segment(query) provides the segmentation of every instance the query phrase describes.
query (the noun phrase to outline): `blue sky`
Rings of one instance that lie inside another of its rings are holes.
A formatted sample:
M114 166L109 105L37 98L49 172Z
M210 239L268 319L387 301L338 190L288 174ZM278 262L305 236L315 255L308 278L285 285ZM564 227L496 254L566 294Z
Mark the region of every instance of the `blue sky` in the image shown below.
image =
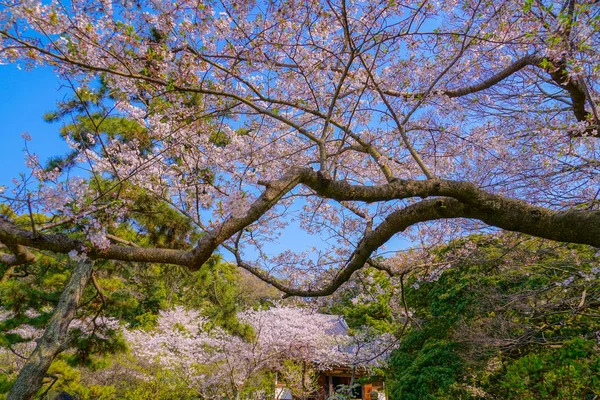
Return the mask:
M50 68L38 68L32 71L19 70L15 65L0 65L0 185L10 186L11 179L26 170L23 151L25 141L20 137L23 132L29 133L33 139L28 145L31 152L38 153L42 162L50 156L64 153L69 149L58 133L59 124L49 124L43 121L43 114L53 109L55 102L64 98L69 92L65 89L60 90L60 81Z

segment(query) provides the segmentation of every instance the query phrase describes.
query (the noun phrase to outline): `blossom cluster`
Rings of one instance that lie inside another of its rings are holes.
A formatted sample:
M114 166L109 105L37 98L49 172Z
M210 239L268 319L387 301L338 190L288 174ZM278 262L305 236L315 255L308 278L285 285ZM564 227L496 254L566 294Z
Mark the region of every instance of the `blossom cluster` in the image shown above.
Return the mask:
M177 307L160 313L157 326L153 331L135 330L125 330L125 335L136 358L143 365L175 369L188 377L190 384L198 390L208 391L222 388L224 383L233 382L238 391L253 377L262 372L282 370L286 361L302 362L322 370L334 367L365 368L373 367L383 363L394 342L391 337L366 331L350 336L343 320L338 316L320 314L305 308L277 306L266 310L249 310L238 315L239 320L253 327L254 337L249 341L216 328L206 329L208 320L198 311Z

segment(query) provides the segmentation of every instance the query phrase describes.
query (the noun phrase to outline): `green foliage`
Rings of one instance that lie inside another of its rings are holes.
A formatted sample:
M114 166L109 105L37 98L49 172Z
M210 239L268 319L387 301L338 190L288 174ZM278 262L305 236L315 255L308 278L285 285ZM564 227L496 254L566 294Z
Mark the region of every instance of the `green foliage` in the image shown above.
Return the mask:
M13 386L15 379L4 373L0 374L0 400L2 400L6 399L8 393L11 387Z
M303 361L285 360L279 372L279 380L285 384L295 398L308 398L317 394L320 387L318 380L318 371L309 364Z
M115 138L124 143L130 142L135 140L139 147L141 155L146 152L153 146L145 128L136 122L118 115L109 115L110 104L118 94L109 91L102 78L96 88L83 87L76 90L72 98L57 103L57 109L44 115L44 121L51 123L68 120L60 129L60 135L64 138L79 145L79 149L74 150L63 156L52 157L44 167L48 171L56 169L61 170L70 168L74 166L77 158L83 151L94 148L101 153L103 152L101 141L102 136Z
M392 332L397 328L396 323L393 318L393 312L390 303L395 292L395 288L389 278L384 272L368 268L359 272L356 279L349 285L335 295L335 300L331 306L324 310L328 313L338 315L343 315L346 322L351 329L355 329L366 326L374 328L377 332Z
M119 392L119 398L125 400L152 400L156 399L167 400L190 400L199 398L194 390L189 388L187 380L179 371L163 370L156 370L152 372L153 379L149 380L137 380L133 382L119 382L124 387L124 391Z
M115 232L117 236L129 241L134 242L140 246L153 246L179 249L187 247L199 237L190 220L164 202L149 194L145 190L131 187L125 184L118 187L119 195L126 201L133 203L133 211L129 218L123 222ZM100 188L100 192L106 191ZM114 186L113 181L109 184Z
M474 236L437 250L434 262L453 260L452 267L444 272L437 281L417 281L417 275L413 276L404 293L413 315L410 329L391 358L388 383L393 399L467 399L490 398L509 399L592 398L600 393L600 375L596 332L600 330L600 322L597 317L600 305L597 301L599 292L598 267L594 249L583 246L546 244L536 239L527 239L507 234L498 237Z
M600 394L600 359L598 355L597 343L577 337L567 341L558 348L543 348L538 351L530 353L509 364L506 369L506 373L499 381L501 387L505 389L508 398L529 400L540 399L568 399L589 397Z
M238 393L239 399L273 399L275 394L275 382L276 376L275 372L264 371L256 373L248 379ZM235 394L233 393L223 398L234 398ZM218 396L208 396L208 398L221 398Z
M442 324L438 325L418 334L415 332L408 336L395 353L390 362L390 370L394 372L394 379L392 380L391 391L393 398L411 399L435 399L440 394L446 391L455 383L459 375L465 368L465 364L458 355L461 346L456 342L441 337L444 330Z
M231 140L224 132L220 131L216 131L210 134L209 140L218 147L226 147L231 141Z
M113 386L91 385L87 385L81 382L81 374L80 370L74 368L62 358L58 358L53 362L48 371L48 375L53 381L51 388L47 394L49 398L53 398L63 391L68 393L79 400L111 400L115 398L116 390ZM42 393L46 391L44 389Z
M240 308L238 302L238 284L239 277L237 269L234 265L223 262L220 256L212 256L199 270L191 275L190 286L182 295L181 301L183 305L202 310L214 326L219 326L229 332L249 339L253 334L250 327L239 322L236 315Z

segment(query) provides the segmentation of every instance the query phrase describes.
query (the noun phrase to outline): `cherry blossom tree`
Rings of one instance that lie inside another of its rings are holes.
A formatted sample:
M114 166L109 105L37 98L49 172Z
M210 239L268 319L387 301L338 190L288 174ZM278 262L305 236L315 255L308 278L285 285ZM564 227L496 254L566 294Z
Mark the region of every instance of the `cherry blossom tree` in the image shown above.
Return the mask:
M336 316L316 313L312 310L295 307L278 306L268 310L248 311L240 314L240 321L248 324L255 330L253 339L247 341L225 332L219 328L205 329L208 320L197 311L177 307L171 310L161 312L156 329L152 331L136 330L126 330L125 335L138 362L143 365L174 370L188 378L188 385L204 398L239 398L250 380L259 374L269 371L284 371L288 361L305 364L322 371L332 367L367 368L383 365L391 347L391 335L375 335L364 331L349 337L342 320Z
M33 249L69 254L81 260L98 259L175 264L197 269L216 251L229 252L239 265L291 296L325 296L331 294L366 264L392 271L376 259L394 235L429 244L468 230L504 229L560 241L600 246L598 150L599 4L592 0L536 1L497 0L486 2L472 0L407 2L385 1L195 1L87 0L43 2L7 0L0 11L0 62L20 64L27 68L51 66L72 85L82 100L100 78L111 94L98 113L87 113L91 128L66 137L75 153L72 164L88 169L84 179L60 165L45 169L33 153L27 155L33 176L18 182L12 194L2 197L17 213L45 213L54 217L52 224L17 225L11 218L0 220L0 242L7 248L1 262L14 265L35 260ZM185 248L136 247L114 235L113 227L132 210L121 189L126 184L143 189L166 202L193 223L200 235ZM277 239L292 222L310 234L321 235L329 247L316 254L267 254L262 246ZM102 122L112 114L134 122L140 128L128 139L107 132ZM87 232L85 241L67 235L74 225Z

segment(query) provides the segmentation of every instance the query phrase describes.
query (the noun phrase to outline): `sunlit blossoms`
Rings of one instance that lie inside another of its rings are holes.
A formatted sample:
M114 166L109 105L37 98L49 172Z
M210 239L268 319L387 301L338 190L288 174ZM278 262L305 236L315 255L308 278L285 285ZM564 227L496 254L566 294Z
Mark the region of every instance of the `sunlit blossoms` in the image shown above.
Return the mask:
M394 346L393 337L365 331L349 337L344 321L337 316L321 314L302 308L279 306L267 310L242 312L239 316L241 322L249 324L254 330L254 337L248 341L217 328L206 329L208 321L198 311L186 310L181 307L161 312L156 328L150 331L134 330L125 330L125 335L138 362L148 368L154 365L160 368L172 368L187 377L189 385L204 393L240 392L250 379L261 373L284 370L286 361L300 362L321 370L337 367L364 369L384 364L386 356Z

